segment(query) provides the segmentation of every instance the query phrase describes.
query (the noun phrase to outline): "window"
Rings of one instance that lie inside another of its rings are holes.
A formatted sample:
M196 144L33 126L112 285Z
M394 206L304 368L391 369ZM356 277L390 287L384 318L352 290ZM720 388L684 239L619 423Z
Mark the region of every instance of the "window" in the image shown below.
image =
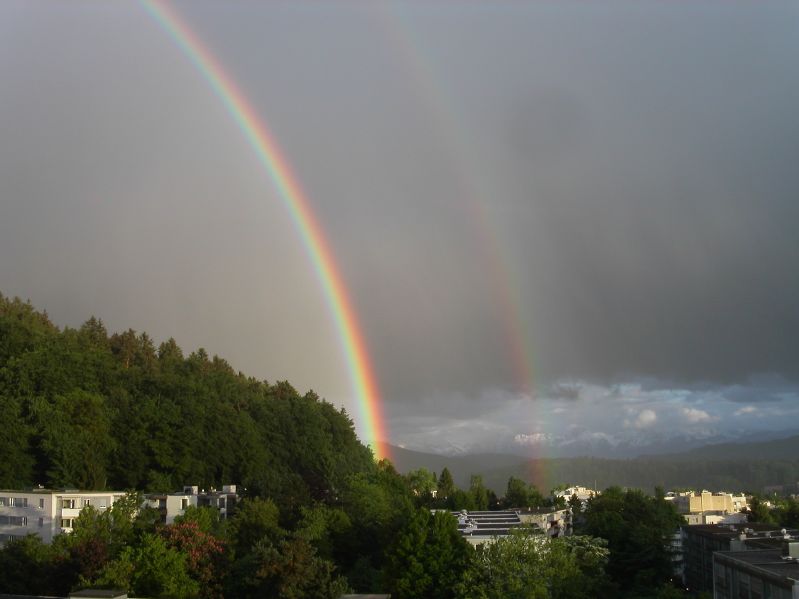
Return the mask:
M87 499L89 498L83 500L83 506L85 507L91 505L91 499Z
M21 526L27 526L27 517L15 516L0 516L0 525Z
M4 506L8 505L8 498L4 497L0 497L0 506Z
M75 499L73 498L71 499L63 499L62 502L62 509L74 509L75 507Z
M39 509L44 509L45 507L45 500L42 498L40 498L39 501Z
M62 518L61 521L61 528L72 528L73 524L73 519L69 518Z
M0 543L2 543L6 541L10 541L17 538L22 538L22 536L20 535L8 534L0 534Z
M219 498L218 505L218 507L224 509L225 507L225 498Z
M43 517L39 517L38 520L38 525L40 528L44 526L44 519Z
M14 507L27 507L28 503L28 502L27 498L23 498L15 497L10 499L10 505Z
M181 501L181 509L183 510L187 509L188 505L188 499L186 498L182 498Z

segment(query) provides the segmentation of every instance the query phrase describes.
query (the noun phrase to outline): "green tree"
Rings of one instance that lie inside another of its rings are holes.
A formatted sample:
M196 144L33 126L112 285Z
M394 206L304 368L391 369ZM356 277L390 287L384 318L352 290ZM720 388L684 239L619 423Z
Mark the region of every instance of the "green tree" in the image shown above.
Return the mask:
M507 537L497 539L494 543L478 546L473 563L458 586L458 596L464 599L572 599L611 596L604 570L608 555L604 540L586 537L548 538L537 529L525 527L514 531Z
M446 500L455 490L455 486L453 478L448 468L444 467L438 480L437 491L437 499L442 500Z
M434 474L425 468L421 468L410 472L405 475L408 486L413 494L424 502L429 502L432 498L433 492L437 490L437 482Z
M34 476L34 458L30 445L30 429L22 414L22 403L15 398L0 395L0 421L2 425L0 429L0 458L0 488L24 488L32 483Z
M386 581L393 597L400 599L413 599L418 598L443 599L455 596L455 588L469 564L472 550L458 532L457 522L451 514L438 512L433 515L429 510L418 509L389 550L384 572Z
M529 485L521 479L511 476L508 481L504 502L507 508L539 507L544 504L544 498L536 488Z
M747 520L751 522L773 524L777 524L771 509L763 500L756 496L753 496L749 502Z
M476 475L472 475L470 479L470 484L469 493L471 496L476 510L488 510L489 506L489 491L484 485L482 476Z
M648 497L639 490L623 491L617 487L611 487L589 501L577 532L607 539L610 556L607 570L611 578L619 587L622 594L636 596L667 584L672 575L673 570L671 545L673 536L683 521L672 505L661 498Z
M41 448L49 466L47 472L48 482L54 486L88 489L101 489L106 487L107 477L107 465L114 442L111 432L111 416L103 396L80 390L75 390L57 395L50 401L40 397L34 402L33 412L37 425Z
M257 543L265 539L271 543L275 543L284 537L286 533L279 525L279 509L271 499L250 498L241 502L234 516L229 522L228 531L237 555L241 556L250 552Z
M782 501L777 511L778 521L781 526L788 528L799 528L799 500L789 497Z
M53 548L43 543L40 537L33 535L28 535L22 538L10 540L0 551L0 593L24 595L59 595L64 596L70 589L61 585L55 576L53 562L55 557Z
M98 588L120 588L135 596L179 599L197 597L200 591L198 583L189 576L187 565L187 556L176 549L169 547L166 540L158 535L146 533L135 547L127 547L120 553L119 557L107 565L92 585Z

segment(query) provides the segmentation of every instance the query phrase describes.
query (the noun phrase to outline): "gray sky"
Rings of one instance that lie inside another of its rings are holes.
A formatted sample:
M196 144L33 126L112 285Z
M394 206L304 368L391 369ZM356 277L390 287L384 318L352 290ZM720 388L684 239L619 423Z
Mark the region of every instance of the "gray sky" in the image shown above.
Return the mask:
M799 35L799 4L784 3L494 3L191 2L173 5L231 74L273 131L310 197L352 295L384 395L392 441L421 449L514 448L533 452L582 439L605 439L618 444L675 433L711 438L784 428L799 413L799 234ZM161 340L173 335L187 352L202 346L251 375L314 389L358 417L333 323L303 247L270 182L219 100L169 38L137 3L8 1L0 9L0 291L29 298L60 324L76 326L94 313L114 331L131 327Z

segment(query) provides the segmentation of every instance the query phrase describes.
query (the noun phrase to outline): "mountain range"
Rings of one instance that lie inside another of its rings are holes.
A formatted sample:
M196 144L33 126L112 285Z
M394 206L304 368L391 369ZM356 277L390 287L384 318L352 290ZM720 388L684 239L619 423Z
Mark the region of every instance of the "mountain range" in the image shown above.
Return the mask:
M667 489L678 488L760 492L764 486L794 484L799 480L799 434L775 439L710 444L677 452L638 456L634 458L610 458L587 454L575 457L532 458L504 453L479 453L463 455L445 455L422 452L391 446L392 463L402 474L422 467L439 474L444 467L449 469L457 485L466 489L473 474L482 476L485 484L499 494L503 492L510 477L515 476L532 482L545 492L558 484L578 484L602 488L612 485L636 487L651 491L657 485Z

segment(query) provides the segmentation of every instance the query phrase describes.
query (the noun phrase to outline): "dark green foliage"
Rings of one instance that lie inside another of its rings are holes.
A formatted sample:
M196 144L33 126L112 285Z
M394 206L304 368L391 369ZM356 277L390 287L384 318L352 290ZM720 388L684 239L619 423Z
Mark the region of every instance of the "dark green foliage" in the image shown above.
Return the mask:
M747 518L749 522L753 522L771 524L776 524L776 519L772 511L763 500L756 496L753 496L749 503Z
M544 505L545 501L542 495L533 485L529 485L524 481L515 477L510 477L503 502L505 508L511 508L540 507Z
M268 499L252 498L241 503L234 517L230 522L228 528L229 537L237 556L243 556L249 554L259 542L265 540L272 543L277 542L285 536L285 532L279 525L279 510L273 501Z
M174 339L162 343L157 350L150 336L130 330L109 336L102 322L93 316L77 330L60 330L28 303L0 296L0 416L4 424L0 437L0 487L17 488L38 484L50 487L75 487L85 489L134 488L152 491L172 491L189 482L207 487L235 481L255 495L274 497L287 518L296 518L301 507L317 501L335 502L350 474L375 469L370 451L357 440L349 416L310 392L302 396L287 381L272 385L237 374L225 361L200 349L185 358Z
M663 500L662 496L650 497L637 490L622 491L619 487L611 487L598 496L590 499L577 532L606 539L610 550L610 558L607 570L611 578L619 587L621 596L648 596L653 589L666 585L671 577L673 568L671 546L672 537L682 523L682 519L676 512L673 505Z
M478 546L475 556L461 583L457 585L457 596L466 599L587 599L613 596L603 569L609 556L605 540L586 537L573 537L550 539L534 529L523 528L513 531L508 538L499 539L493 544Z
M455 491L455 485L452 476L448 468L444 467L438 480L437 497L440 500L445 500Z
M788 528L799 528L799 500L792 498L787 498L780 501L776 513L777 520L781 526Z
M356 590L362 592L375 590L372 585L378 578L384 562L386 548L392 544L400 530L407 524L414 510L412 497L403 478L397 474L389 462L381 460L376 471L356 474L349 478L342 493L340 506L346 516L347 522L339 522L338 530L332 533L332 541L336 560Z
M458 532L456 519L450 513L438 512L432 515L429 510L419 509L399 534L391 547L384 570L387 584L394 598L403 599L431 599L455 597L455 589L469 563L472 550Z
M14 488L29 485L33 482L35 460L29 449L30 428L22 414L22 403L19 398L9 397L0 394L0 450L0 488Z
M237 563L230 578L226 595L244 598L278 597L288 599L337 599L349 589L346 580L336 575L334 565L329 561L319 558L311 544L300 538L291 538L275 544L265 540L256 544L251 553Z
M62 586L55 584L55 561L56 555L53 547L44 544L38 536L29 535L23 538L10 541L0 552L0 592L10 594L33 595L65 595L65 593L53 592L63 590Z

